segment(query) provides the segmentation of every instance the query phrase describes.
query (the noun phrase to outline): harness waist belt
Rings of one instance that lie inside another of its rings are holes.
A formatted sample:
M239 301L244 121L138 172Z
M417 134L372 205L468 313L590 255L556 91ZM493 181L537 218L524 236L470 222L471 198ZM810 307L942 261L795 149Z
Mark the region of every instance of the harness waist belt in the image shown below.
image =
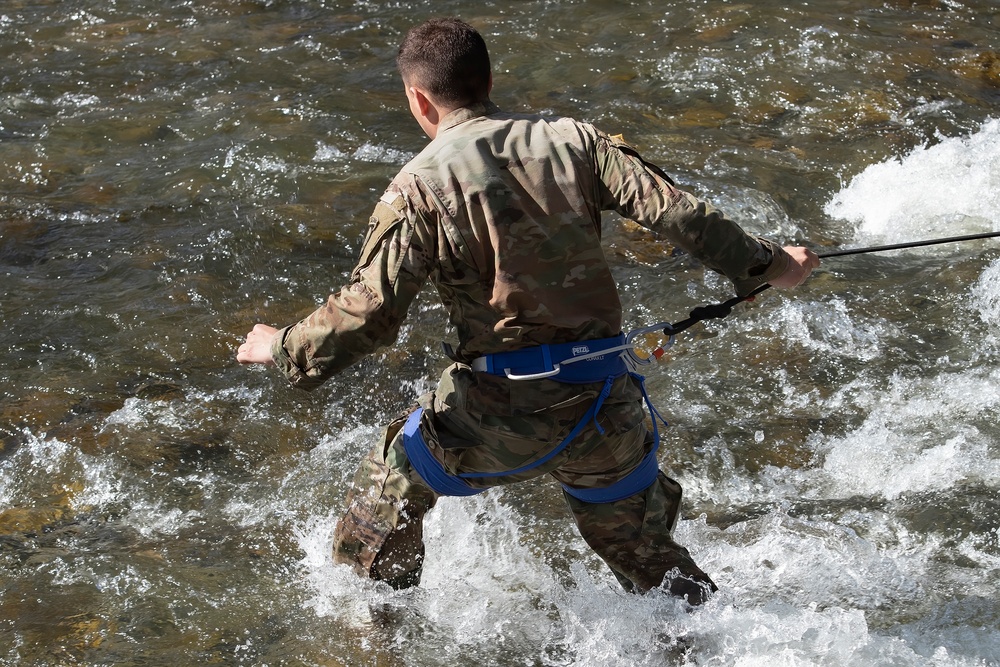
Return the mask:
M470 364L473 370L518 380L551 378L560 382L575 384L602 381L610 375L620 376L629 370L621 353L631 346L625 345L625 334L614 337L567 343L538 345L507 352L489 354L476 359Z

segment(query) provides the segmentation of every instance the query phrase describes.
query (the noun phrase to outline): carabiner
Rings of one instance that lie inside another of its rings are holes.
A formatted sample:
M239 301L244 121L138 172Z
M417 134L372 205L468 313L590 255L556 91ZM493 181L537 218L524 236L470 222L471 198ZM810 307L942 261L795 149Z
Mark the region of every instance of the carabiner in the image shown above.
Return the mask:
M666 333L671 329L672 325L666 322L662 322L648 326L633 329L626 334L626 343L628 347L627 354L631 362L636 366L647 365L652 363L654 359L658 359L666 349L673 345L675 339L675 335L669 333L667 341L652 352L646 357L641 357L635 352L636 346L633 342L636 337L651 333Z

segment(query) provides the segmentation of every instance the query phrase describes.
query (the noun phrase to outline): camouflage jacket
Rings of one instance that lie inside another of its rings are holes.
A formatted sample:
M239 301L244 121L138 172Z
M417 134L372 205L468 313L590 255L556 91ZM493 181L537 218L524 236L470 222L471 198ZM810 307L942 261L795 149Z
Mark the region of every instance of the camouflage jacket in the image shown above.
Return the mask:
M395 177L375 208L361 255L350 282L307 318L279 332L271 351L275 362L292 384L309 390L379 347L393 344L413 298L428 278L435 284L458 336L457 359L466 362L484 354L538 344L610 337L622 330L622 310L615 282L601 246L601 211L612 210L643 225L733 281L740 295L781 274L789 257L776 244L752 237L709 205L676 187L659 169L646 163L633 148L587 124L570 119L504 113L490 102L456 110L444 118L433 141Z

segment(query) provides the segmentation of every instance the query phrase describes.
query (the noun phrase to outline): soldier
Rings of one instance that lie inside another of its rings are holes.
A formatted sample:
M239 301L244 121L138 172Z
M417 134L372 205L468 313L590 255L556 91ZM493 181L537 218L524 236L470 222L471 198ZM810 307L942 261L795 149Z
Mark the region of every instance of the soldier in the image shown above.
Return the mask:
M737 294L745 295L765 282L777 287L799 286L819 263L814 252L753 237L713 208L682 190L623 141L573 119L504 113L491 101L492 77L487 47L477 30L457 19L433 19L410 30L399 48L397 63L412 114L431 141L392 181L374 210L358 264L348 284L304 320L280 330L257 323L237 352L240 363L275 364L294 386L310 390L379 347L392 344L414 296L428 277L436 285L459 339L435 391L419 397L416 410L390 423L357 471L344 515L334 530L334 558L362 575L401 588L418 584L424 555L422 519L440 495L465 495L547 474L559 481L582 536L629 592L662 589L698 605L717 587L672 537L680 509L681 487L657 468L658 432L645 426L647 400L641 379L623 358L622 310L616 286L600 244L602 210L613 210L643 225L733 281Z

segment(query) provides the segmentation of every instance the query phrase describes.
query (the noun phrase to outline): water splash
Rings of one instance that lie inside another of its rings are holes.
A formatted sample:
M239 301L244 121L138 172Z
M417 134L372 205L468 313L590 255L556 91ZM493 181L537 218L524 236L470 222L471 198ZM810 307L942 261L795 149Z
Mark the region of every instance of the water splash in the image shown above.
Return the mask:
M968 136L940 139L939 143L916 149L904 157L869 166L829 201L824 210L829 216L857 224L859 239L876 239L887 242L901 242L952 234L994 231L1000 229L1000 118L986 121L976 132Z
M984 269L978 280L970 289L970 309L987 327L988 335L995 348L998 338L997 330L1000 325L1000 261L995 260Z

